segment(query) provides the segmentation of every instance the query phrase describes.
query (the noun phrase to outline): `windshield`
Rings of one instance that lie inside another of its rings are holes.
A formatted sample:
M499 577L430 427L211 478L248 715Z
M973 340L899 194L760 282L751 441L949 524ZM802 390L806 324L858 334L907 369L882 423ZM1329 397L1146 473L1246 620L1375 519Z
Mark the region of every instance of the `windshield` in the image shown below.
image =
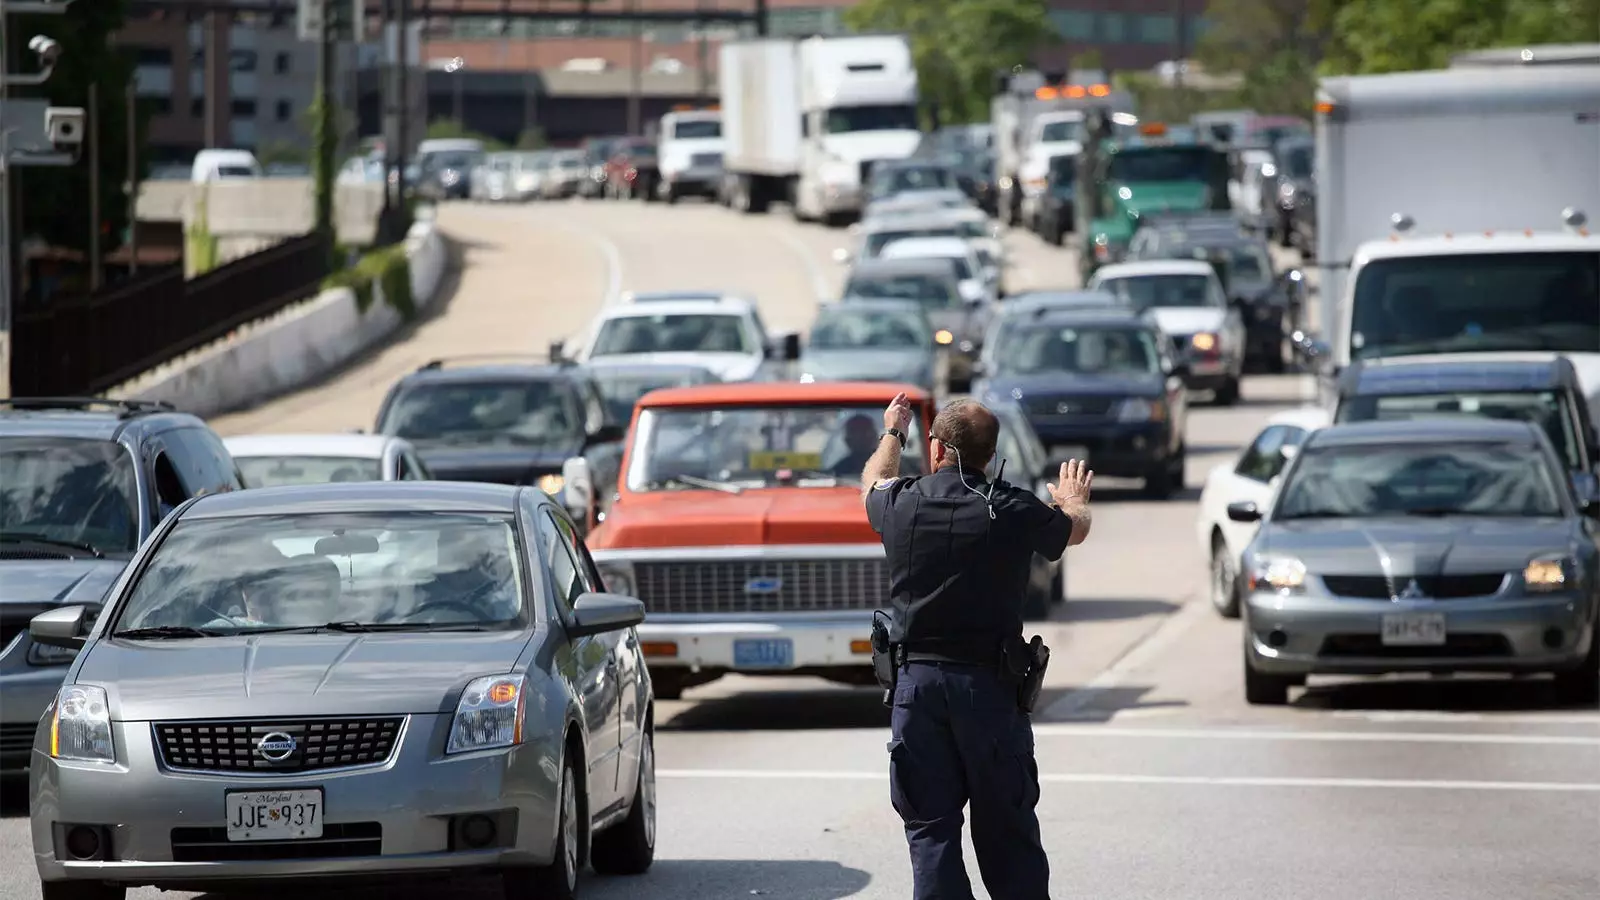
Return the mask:
M1571 468L1581 469L1585 462L1561 393L1550 391L1485 392L1457 392L1418 394L1349 397L1339 404L1335 418L1336 422L1392 421L1460 417L1488 418L1527 422L1542 427L1558 452Z
M248 166L238 165L219 165L216 170L219 177L225 177L248 178L255 177L256 173L254 169Z
M352 457L235 456L235 461L246 486L255 488L285 485L320 484L333 482L378 481L383 480L381 461L377 459Z
M1112 294L1140 311L1151 308L1172 308L1195 307L1220 308L1224 306L1221 296L1212 290L1210 279L1202 275L1175 274L1171 275L1143 275L1114 278L1101 283L1099 289Z
M1350 353L1353 359L1438 352L1501 351L1600 352L1600 251L1454 254L1450 255L1375 260L1361 269L1354 289Z
M585 163L581 155L564 155L559 157L554 161L557 168L569 170L582 168Z
M469 168L476 164L482 158L470 154L455 152L442 152L427 156L422 164L424 171L439 171L449 169L464 169Z
M712 383L719 380L712 371L701 369L682 369L642 373L636 372L622 372L608 373L597 370L595 377L612 421L625 423L631 420L634 408L638 400L649 392L660 389Z
M1258 246L1229 243L1222 246L1215 245L1193 244L1174 246L1169 254L1174 258L1193 258L1210 262L1215 266L1217 261L1221 262L1228 281L1244 284L1257 284L1271 280L1271 264L1264 249Z
M629 354L674 352L739 353L755 352L741 316L725 314L664 314L613 318L603 324L591 353L595 356Z
M1150 182L1209 181L1214 173L1218 160L1223 158L1215 151L1202 147L1154 148L1124 149L1114 154L1109 165L1109 176L1112 181L1135 183Z
M722 137L722 126L720 120L712 120L698 120L680 121L675 125L672 137L679 139L710 139Z
M914 104L891 104L838 107L827 110L824 125L824 133L831 134L872 131L899 130L919 130L918 114Z
M1022 375L1056 372L1068 372L1102 375L1155 374L1161 372L1159 352L1152 333L1141 329L1118 327L1084 327L1032 326L1018 328L1002 335L1004 344L996 355L999 371L1005 374Z
M809 342L814 349L852 349L856 348L901 349L925 348L932 345L931 336L920 317L909 312L853 309L838 307L822 312L810 331Z
M1083 141L1084 127L1082 120L1069 120L1046 123L1043 127L1039 137L1040 142L1061 142L1072 141L1079 142Z
M931 166L901 166L878 170L873 173L869 188L869 198L875 200L903 192L957 188L956 179L948 167Z
M132 553L139 544L139 508L135 462L124 447L114 441L52 437L4 437L0 439L0 559L36 558L50 548L18 546L34 541L66 542L108 554Z
M865 243L865 257L874 258L881 254L883 248L896 241L920 237L956 237L963 238L988 235L984 234L970 235L957 225L942 225L928 227L878 231L867 235Z
M804 487L859 486L863 468L879 444L884 404L853 406L830 405L717 409L652 408L641 411L629 457L627 484L630 491L706 489L732 491L747 488L786 486ZM918 418L914 415L901 465L902 474L923 474L924 445Z
M1464 515L1554 517L1564 514L1553 480L1539 455L1530 449L1499 443L1418 444L1316 448L1302 452L1282 491L1273 519L1460 514Z
M913 250L909 252L902 241L890 241L880 252L880 257L907 259L932 259L951 260L956 278L963 281L973 279L975 275L968 259L963 255L946 255L950 250L930 253Z
M511 520L507 516L414 512L335 513L186 520L178 524L155 551L120 609L113 631L150 628L194 628L234 635L265 629L315 628L330 623L413 630L517 627L523 620L520 556Z
M502 443L518 446L545 446L569 443L582 437L585 421L577 395L567 384L550 381L525 380L506 382L441 382L418 384L403 392L385 416L379 432L406 438L422 445L474 445Z
M1310 145L1298 145L1284 148L1280 154L1281 168L1291 179L1306 179L1311 177L1314 163L1314 148Z
M930 274L905 274L888 276L875 276L869 275L852 277L844 289L844 296L868 299L894 299L915 300L928 309L949 308L959 306L961 302L954 283L949 279Z

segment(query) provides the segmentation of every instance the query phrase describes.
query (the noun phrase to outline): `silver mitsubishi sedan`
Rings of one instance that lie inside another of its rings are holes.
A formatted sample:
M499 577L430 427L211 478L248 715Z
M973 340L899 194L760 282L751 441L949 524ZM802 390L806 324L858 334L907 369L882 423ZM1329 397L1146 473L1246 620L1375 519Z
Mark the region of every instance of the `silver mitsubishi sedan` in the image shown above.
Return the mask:
M29 626L35 642L81 649L35 736L30 773L32 843L44 900L120 898L130 886L197 891L302 880L411 878L468 871L496 873L507 897L572 898L585 863L602 873L639 874L653 863L656 828L652 687L636 637L645 607L636 599L609 594L567 514L536 488L448 482L371 482L270 488L204 497L182 505L141 548L91 624L82 606L41 613Z

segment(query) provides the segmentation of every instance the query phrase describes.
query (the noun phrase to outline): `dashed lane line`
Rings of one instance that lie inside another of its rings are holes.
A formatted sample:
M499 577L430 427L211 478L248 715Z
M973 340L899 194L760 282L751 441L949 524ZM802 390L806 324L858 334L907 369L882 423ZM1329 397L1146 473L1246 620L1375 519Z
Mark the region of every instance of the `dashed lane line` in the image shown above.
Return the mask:
M1600 793L1600 783L1570 782L1497 781L1290 777L1178 776L1120 774L1049 773L1040 775L1040 782L1067 784L1110 784L1221 787L1473 791L1571 793ZM889 777L886 769L879 772L814 770L745 769L658 769L657 776L669 779L701 779L705 780L884 781Z
M1158 728L1132 728L1105 726L1051 724L1035 726L1034 734L1041 737L1206 740L1312 742L1484 744L1547 746L1583 746L1600 747L1600 736L1486 733L1320 731L1300 731L1238 728L1192 729Z

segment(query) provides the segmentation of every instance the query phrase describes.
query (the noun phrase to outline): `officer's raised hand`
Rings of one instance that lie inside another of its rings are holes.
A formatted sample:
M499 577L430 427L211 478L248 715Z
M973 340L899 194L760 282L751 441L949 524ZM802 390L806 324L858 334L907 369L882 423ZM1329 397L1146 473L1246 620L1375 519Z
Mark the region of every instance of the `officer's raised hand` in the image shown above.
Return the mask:
M1055 507L1073 520L1072 536L1068 545L1079 545L1088 535L1092 518L1089 509L1089 503L1093 474L1084 461L1074 459L1061 464L1058 481L1047 486Z
M909 427L913 416L913 411L906 394L902 392L897 394L885 410L883 419L886 432L892 430L903 432Z

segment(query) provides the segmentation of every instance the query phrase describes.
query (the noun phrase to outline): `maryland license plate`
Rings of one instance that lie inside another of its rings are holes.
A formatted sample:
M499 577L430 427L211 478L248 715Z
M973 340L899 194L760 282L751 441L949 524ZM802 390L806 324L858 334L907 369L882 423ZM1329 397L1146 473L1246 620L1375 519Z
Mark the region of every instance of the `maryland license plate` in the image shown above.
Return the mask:
M298 790L232 791L225 794L227 839L231 841L255 841L317 839L323 835L323 792L319 789Z
M1436 613L1404 614L1387 615L1383 616L1381 637L1383 646L1440 646L1446 642L1447 633L1445 615Z
M794 656L792 639L747 639L735 641L733 646L735 667L751 669L792 668Z

